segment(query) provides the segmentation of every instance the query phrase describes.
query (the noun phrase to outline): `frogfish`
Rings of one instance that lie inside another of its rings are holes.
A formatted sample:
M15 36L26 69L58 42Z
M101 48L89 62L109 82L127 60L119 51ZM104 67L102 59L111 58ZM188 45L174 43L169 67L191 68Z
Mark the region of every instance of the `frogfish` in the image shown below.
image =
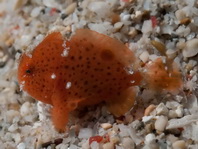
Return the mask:
M97 104L103 102L106 104L107 108L113 115L118 117L124 114L133 107L136 97L136 91L135 86L139 86L144 78L152 78L150 79L146 79L148 84L152 83L151 87L154 89L159 87L163 89L171 90L177 88L181 85L180 75L176 69L176 79L172 79L165 71L161 66L160 60L157 60L159 68L154 65L147 66L146 74L140 71L137 63L137 59L132 51L123 43L115 39L88 29L78 29L74 35L69 39L65 39L60 32L54 32L47 35L41 43L31 52L23 54L20 59L18 69L18 81L23 91L24 91L34 98L45 103L53 106L52 111L52 120L56 129L60 131L65 131L68 121L70 113L78 108ZM170 82L176 82L173 87ZM168 79L161 79L161 73L163 77ZM165 80L166 86L162 85ZM154 74L156 79L152 79Z

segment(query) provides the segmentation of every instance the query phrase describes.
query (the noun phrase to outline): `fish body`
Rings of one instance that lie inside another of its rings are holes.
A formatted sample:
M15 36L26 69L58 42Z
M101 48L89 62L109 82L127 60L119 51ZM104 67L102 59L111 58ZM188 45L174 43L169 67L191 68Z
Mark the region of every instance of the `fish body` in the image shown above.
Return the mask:
M48 104L53 105L52 114L52 119L57 130L64 131L68 120L69 113L77 108L97 104L104 101L107 105L110 112L116 116L120 116L127 112L134 104L136 94L134 90L133 86L139 85L143 77L134 65L136 63L136 59L132 51L131 51L123 44L115 39L112 38L87 29L79 29L71 38L70 40L64 40L62 35L58 32L51 33L36 47L32 53L22 55L18 70L18 80L24 91L25 91L34 98Z
M138 68L137 60L132 51L127 48L124 44L117 40L102 34L86 29L78 29L74 35L68 40L64 39L60 32L54 32L46 36L46 38L30 53L24 53L21 57L18 69L18 81L23 90L27 92L29 95L38 100L53 106L52 111L52 119L56 129L60 131L65 131L68 120L69 113L80 107L94 105L103 102L107 105L108 110L115 116L120 116L124 114L133 107L136 97L136 91L134 86L140 86L142 81L146 82L146 87L152 90L159 92L166 90L170 92L177 91L182 87L182 78L178 68L172 60L164 63L161 57L150 63L146 64L145 71L139 71Z

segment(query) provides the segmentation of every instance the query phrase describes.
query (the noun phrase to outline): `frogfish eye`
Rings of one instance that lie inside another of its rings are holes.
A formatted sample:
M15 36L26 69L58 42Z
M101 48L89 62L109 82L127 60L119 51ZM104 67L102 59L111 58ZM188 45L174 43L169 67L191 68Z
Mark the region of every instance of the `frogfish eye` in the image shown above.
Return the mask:
M29 70L28 68L25 72L28 74L32 73L31 72L30 68Z

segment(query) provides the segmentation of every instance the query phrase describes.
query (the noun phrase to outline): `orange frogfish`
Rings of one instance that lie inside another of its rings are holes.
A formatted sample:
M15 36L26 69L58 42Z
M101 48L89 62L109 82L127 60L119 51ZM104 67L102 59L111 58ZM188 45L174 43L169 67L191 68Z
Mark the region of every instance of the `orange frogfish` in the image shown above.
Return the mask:
M54 32L50 34L30 53L24 53L21 57L18 69L18 81L24 91L25 91L34 98L45 103L53 105L52 112L52 119L56 129L62 131L66 130L66 126L69 117L69 113L80 107L94 105L103 102L107 105L108 110L115 116L120 116L126 113L134 104L136 96L136 91L134 87L141 84L144 75L138 69L137 61L132 51L127 48L124 44L112 38L88 29L78 29L74 35L69 40L65 40L60 32ZM154 76L147 75L147 77L152 77ZM159 86L163 88L165 86Z

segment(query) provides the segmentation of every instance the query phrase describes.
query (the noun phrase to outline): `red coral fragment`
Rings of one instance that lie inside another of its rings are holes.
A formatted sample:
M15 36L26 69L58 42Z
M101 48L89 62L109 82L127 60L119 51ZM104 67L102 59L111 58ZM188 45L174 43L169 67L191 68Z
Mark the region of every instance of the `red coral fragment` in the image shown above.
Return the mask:
M103 137L101 136L92 136L94 137L90 137L89 140L89 145L93 142L95 141L99 143L103 140Z
M107 134L103 135L105 136L94 136L89 138L89 146L92 142L96 141L97 143L101 143L101 142L105 143L110 141L109 135Z
M56 14L57 10L56 8L51 8L50 12L49 12L51 17L52 16L53 16L55 12Z
M157 18L155 16L151 16L151 19L150 17L152 24L152 26L154 29L157 25Z

